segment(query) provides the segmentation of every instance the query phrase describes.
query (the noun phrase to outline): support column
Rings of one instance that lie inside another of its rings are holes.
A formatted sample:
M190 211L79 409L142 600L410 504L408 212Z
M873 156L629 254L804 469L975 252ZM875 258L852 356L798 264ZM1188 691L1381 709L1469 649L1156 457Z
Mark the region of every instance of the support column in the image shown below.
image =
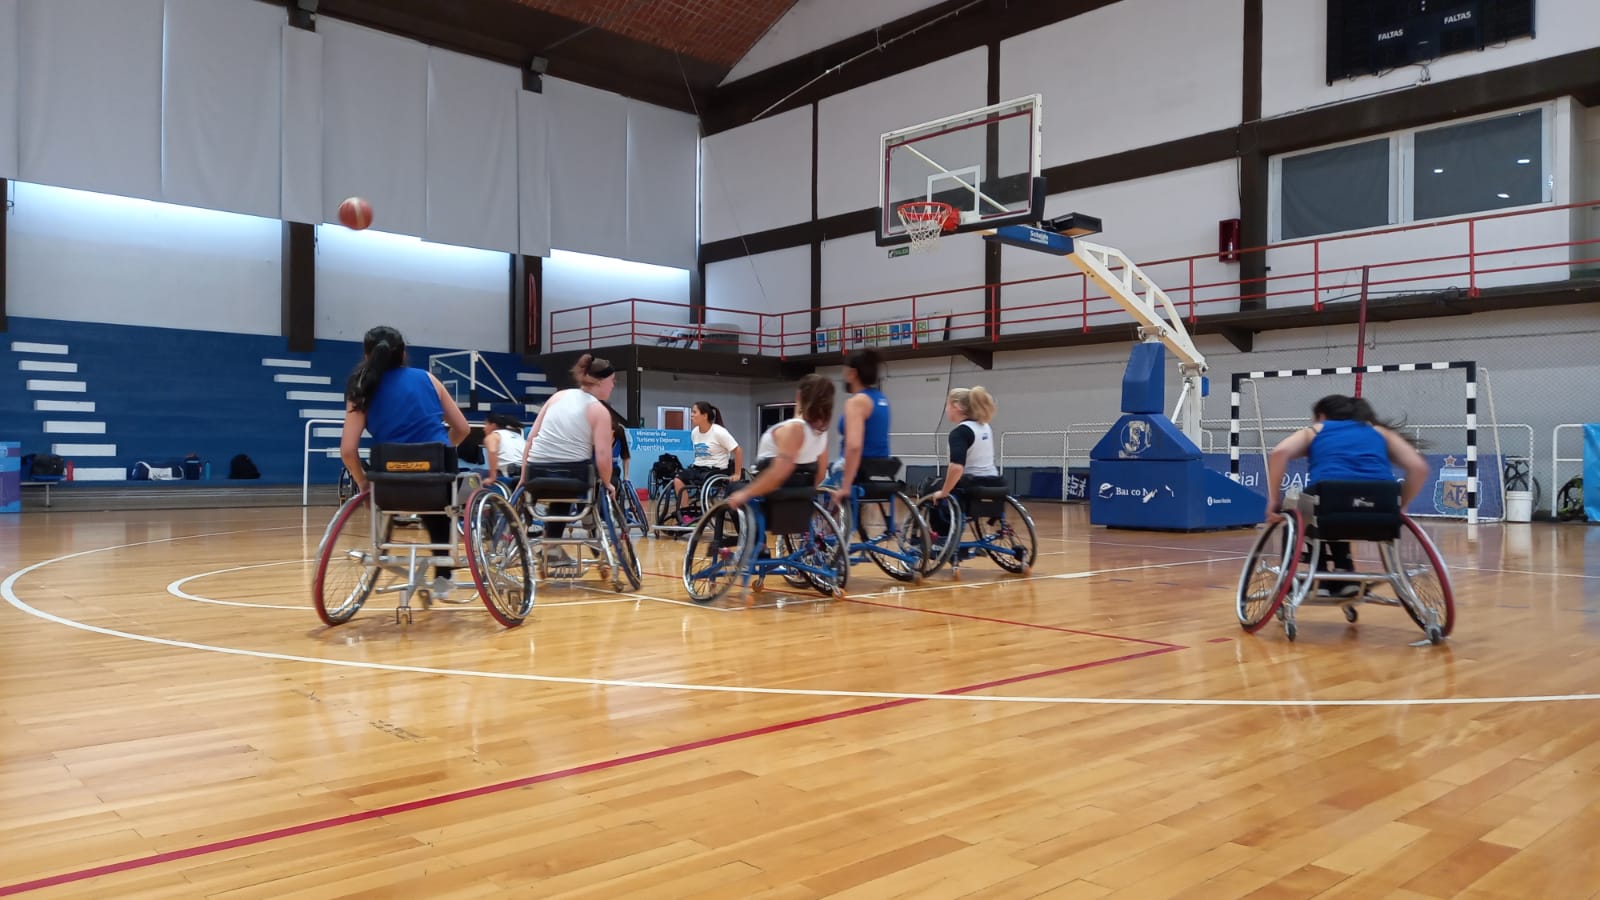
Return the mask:
M526 358L541 353L542 315L542 258L514 253L510 255L510 327L509 352L520 354Z
M290 351L309 352L315 349L315 225L284 221L282 227L281 290L281 332Z
M984 253L984 284L991 286L985 293L985 339L991 341L999 336L999 320L1001 313L1001 289L999 285L1003 279L1002 246L999 241L983 241ZM1000 41L994 40L989 42L987 50L987 105L1000 103ZM986 139L984 171L994 173L999 173L1000 139L998 125L985 128Z
M8 179L0 178L0 200L4 205L0 210L0 333L8 332L7 299L6 287L8 278L6 261L7 255L7 236L10 211L9 184Z

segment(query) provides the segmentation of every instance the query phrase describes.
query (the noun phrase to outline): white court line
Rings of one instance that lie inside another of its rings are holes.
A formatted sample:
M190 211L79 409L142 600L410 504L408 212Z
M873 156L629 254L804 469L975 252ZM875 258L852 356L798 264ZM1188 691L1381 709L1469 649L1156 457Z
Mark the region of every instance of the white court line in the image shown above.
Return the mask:
M1577 573L1570 573L1492 568L1461 565L1449 568L1471 571L1493 573L1508 574L1585 579L1600 579L1600 575L1592 575Z
M581 685L720 693L895 700L1021 703L1056 705L1248 707L1373 707L1448 706L1600 700L1600 693L1521 696L1364 699L1289 699L1135 698L1011 696L808 689L638 681L451 669L312 657L203 644L132 633L74 621L32 607L17 596L13 587L23 576L53 564L98 553L190 539L302 527L286 526L242 532L224 532L181 536L80 551L30 564L0 581L0 596L16 609L41 620L95 634L170 647L262 659L373 670L570 685Z
M1139 571L1197 565L1246 559L1246 554L1200 560L1130 566L1070 573L1015 577L1004 577L993 580L976 582L951 581L946 584L897 589L880 592L847 595L854 598L868 598L901 595L936 590L946 590L956 588L972 588L1014 584L1043 580L1074 580L1121 572Z

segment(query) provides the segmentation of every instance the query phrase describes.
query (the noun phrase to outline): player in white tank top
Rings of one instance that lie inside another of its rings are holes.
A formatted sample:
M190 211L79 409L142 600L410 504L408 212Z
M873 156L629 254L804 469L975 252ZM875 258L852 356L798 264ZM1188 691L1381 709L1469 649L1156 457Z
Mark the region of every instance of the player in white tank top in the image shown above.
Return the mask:
M483 484L492 484L500 477L521 466L526 449L526 441L522 433L520 421L514 416L494 414L488 417L483 445L488 466L488 472Z
M990 423L995 410L993 398L983 387L952 389L947 400L946 413L947 420L957 425L949 434L949 463L943 484L938 490L927 495L927 499L937 499L949 495L964 477L981 478L997 478L1000 472L995 462L995 444Z
M738 508L754 498L764 496L787 483L797 465L816 465L815 484L819 489L827 472L827 429L833 414L834 384L823 376L812 374L802 378L796 396L796 416L772 427L763 434L758 445L758 461L768 461L753 482L728 498L729 505Z
M535 425L533 438L528 443L527 461L531 463L570 462L584 462L595 457L593 429L587 412L600 401L588 393L577 388L556 392L545 404ZM605 445L609 457L609 439ZM605 431L610 434L609 423Z
M524 452L521 482L525 484L533 469L552 470L561 477L583 478L592 462L602 485L615 492L611 415L604 404L615 388L615 370L608 362L585 353L571 371L580 388L558 391L542 406ZM561 539L565 523L547 523L545 534L549 539ZM550 506L553 516L570 515L570 504L555 503Z

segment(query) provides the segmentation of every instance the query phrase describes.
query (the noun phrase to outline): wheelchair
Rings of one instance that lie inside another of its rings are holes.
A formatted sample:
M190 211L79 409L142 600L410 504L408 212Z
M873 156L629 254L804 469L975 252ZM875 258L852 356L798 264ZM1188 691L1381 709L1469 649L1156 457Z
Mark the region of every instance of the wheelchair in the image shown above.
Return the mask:
M580 580L587 568L597 568L603 580L609 580L616 591L638 590L642 583L642 570L619 504L598 480L594 466L590 463L584 479L533 474L514 492L513 503L524 522L531 519L540 523L540 536L528 539L541 579L572 581ZM575 527L584 533L581 537L550 538L542 527L554 522L566 523L569 536ZM574 550L573 562L555 566L550 563L549 550L570 547ZM561 503L571 504L571 512L566 515L555 515L550 508ZM529 469L538 470L539 464L531 463Z
M933 560L927 523L905 491L905 482L899 479L901 461L897 458L862 458L847 508L841 508L837 523L839 532L848 538L853 531L859 540L848 545L849 561L852 565L870 560L886 574L898 581L919 583Z
M395 621L411 622L411 598L420 594L425 607L435 598L427 572L441 561L459 568L455 540L448 544L400 542L392 538L397 519L405 515L442 514L449 516L452 536L463 534L464 556L474 587L492 616L506 628L523 622L534 604L531 553L517 513L505 499L494 492L473 488L476 475L455 472L454 449L442 443L422 444L381 444L373 449L369 471L370 489L353 495L338 509L320 541L312 588L315 607L322 622L331 626L348 622L373 594L398 593Z
M1296 613L1304 605L1338 605L1349 623L1358 622L1360 605L1401 606L1434 645L1450 634L1454 624L1453 592L1447 570L1429 535L1400 508L1400 485L1392 481L1324 481L1316 484L1284 505L1284 521L1269 523L1256 540L1241 574L1236 603L1239 622L1246 632L1255 633L1276 615L1292 642L1297 636ZM1383 569L1379 572L1323 571L1322 566L1327 542L1365 541L1375 543ZM1353 596L1318 596L1319 585L1356 584Z
M652 533L652 521L639 497L638 492L631 480L626 477L624 463L620 459L615 462L618 504L621 508L625 530L632 531L637 530L640 538L649 538Z
M732 491L733 477L737 473L731 462L727 469L711 473L704 478L697 489L686 483L684 489L690 499L682 503L668 478L655 495L654 527L666 531L685 531L693 527L693 523L699 520L704 512L728 496ZM689 467L680 471L676 477L682 479L693 467Z
M815 489L816 465L799 465L784 486L735 510L720 500L697 521L689 540L681 575L690 598L699 603L710 603L723 598L737 583L746 597L751 590L761 591L768 575L780 575L790 586L812 589L826 597L843 598L849 575L847 547L834 518L817 498Z
M1035 526L1025 507L1009 494L1006 484L999 478L990 483L964 478L950 495L938 500L921 500L917 506L929 529L930 553L922 575L930 575L947 564L951 567L952 576L958 578L960 563L983 553L1009 574L1030 574L1038 553ZM962 534L969 531L971 538L963 539Z

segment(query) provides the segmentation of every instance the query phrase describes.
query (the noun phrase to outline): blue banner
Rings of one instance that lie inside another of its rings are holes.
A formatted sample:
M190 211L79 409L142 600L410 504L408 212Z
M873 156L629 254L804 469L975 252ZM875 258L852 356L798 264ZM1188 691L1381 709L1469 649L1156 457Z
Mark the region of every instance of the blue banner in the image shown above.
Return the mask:
M1411 515L1467 517L1467 473L1465 452L1456 454L1422 454L1430 467L1430 482L1405 511ZM1480 456L1477 468L1479 516L1497 518L1502 516L1501 479L1501 460L1498 455ZM1246 487L1265 496L1265 463L1258 453L1240 457L1240 482ZM1284 493L1305 488L1308 477L1307 459L1301 458L1290 462L1279 489ZM1206 467L1223 472L1229 471L1228 454L1212 453L1206 455Z
M685 467L693 463L693 449L689 430L645 429L629 429L628 434L631 459L628 476L636 488L648 488L651 470L661 453L674 454Z
M16 442L0 442L0 513L19 513L21 508L20 498L21 492L20 482L21 444Z
M1583 497L1586 519L1591 522L1600 521L1600 424L1585 424L1584 428Z

